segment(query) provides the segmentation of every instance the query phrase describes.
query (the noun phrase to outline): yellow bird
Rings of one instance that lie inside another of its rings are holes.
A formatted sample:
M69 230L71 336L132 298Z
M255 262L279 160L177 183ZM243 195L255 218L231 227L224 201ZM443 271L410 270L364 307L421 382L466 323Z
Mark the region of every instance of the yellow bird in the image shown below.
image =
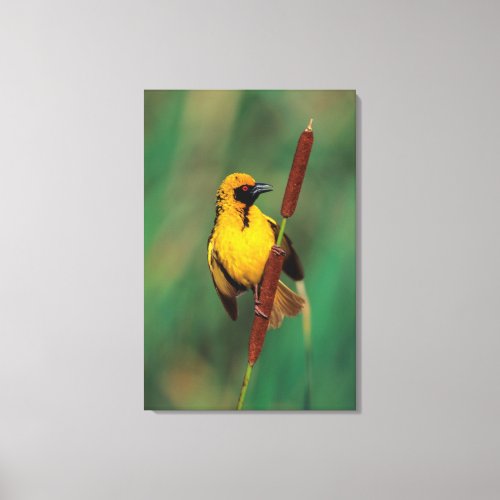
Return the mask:
M250 175L243 173L233 173L225 178L217 191L216 214L213 228L208 240L208 264L216 290L228 314L233 320L237 320L237 306L236 297L245 291L250 289L254 292L255 314L265 316L259 307L259 287L267 260L272 247L275 243L279 232L279 226L274 220L262 213L254 203L260 194L272 191L272 186L262 183L257 183ZM284 317L297 315L304 307L304 300L280 281L277 290L270 318L270 328L278 328ZM303 281L303 268L289 238L285 235L281 245L286 253L283 269L294 281Z

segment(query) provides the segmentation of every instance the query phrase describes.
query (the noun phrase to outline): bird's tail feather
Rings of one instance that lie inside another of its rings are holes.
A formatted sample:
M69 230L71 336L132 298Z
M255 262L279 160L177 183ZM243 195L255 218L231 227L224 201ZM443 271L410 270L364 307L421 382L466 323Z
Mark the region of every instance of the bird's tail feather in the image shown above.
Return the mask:
M285 316L295 316L302 311L305 303L304 299L290 289L281 281L279 281L270 318L269 328L278 328L281 324Z

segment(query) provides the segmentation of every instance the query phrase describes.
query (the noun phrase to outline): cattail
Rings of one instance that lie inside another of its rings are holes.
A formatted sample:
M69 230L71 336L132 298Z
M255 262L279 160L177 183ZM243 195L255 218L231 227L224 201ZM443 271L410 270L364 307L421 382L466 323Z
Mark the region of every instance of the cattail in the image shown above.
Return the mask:
M279 246L273 246L268 259L264 270L262 283L260 287L259 299L261 304L261 310L267 318L255 314L249 341L248 358L249 364L253 367L259 356L263 346L268 326L280 275L284 261L285 253Z
M282 221L276 243L272 248L264 270L259 296L260 304L259 308L265 317L255 314L249 341L248 362L237 405L238 411L243 409L246 394L252 371L262 349L269 324L269 320L272 310L285 255L285 251L280 247L284 233L287 218L294 214L313 143L312 120L311 118L308 125L301 135L298 142L281 209Z
M295 211L306 170L313 143L312 119L310 119L308 126L302 133L299 139L295 153L284 196L281 209L281 215L286 218L291 217Z

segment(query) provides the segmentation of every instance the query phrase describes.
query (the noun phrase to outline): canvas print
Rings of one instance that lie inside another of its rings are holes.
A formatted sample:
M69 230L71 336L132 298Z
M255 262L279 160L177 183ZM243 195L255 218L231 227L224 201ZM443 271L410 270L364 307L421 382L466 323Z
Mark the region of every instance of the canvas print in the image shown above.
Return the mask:
M350 90L299 91L277 90L220 91L186 90L147 90L144 94L144 405L147 410L356 410L356 93Z

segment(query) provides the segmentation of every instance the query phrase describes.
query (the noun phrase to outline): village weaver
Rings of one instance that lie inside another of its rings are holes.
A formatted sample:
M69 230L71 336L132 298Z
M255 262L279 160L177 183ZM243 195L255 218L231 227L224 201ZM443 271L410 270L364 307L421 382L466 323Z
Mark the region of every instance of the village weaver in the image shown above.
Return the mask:
M250 175L243 173L233 173L225 178L217 191L216 214L213 228L208 240L208 264L216 290L226 311L233 320L237 320L237 307L236 296L250 289L254 292L255 314L266 317L259 307L259 286L261 282L265 265L278 236L279 226L273 219L265 215L254 203L260 194L271 191L273 186L263 183L257 183ZM279 280L270 319L270 329L279 327L284 317L297 315L304 307L304 300ZM294 281L303 281L303 267L289 239L285 233L281 246L286 253L283 269ZM279 247L274 247L274 251L279 251Z

